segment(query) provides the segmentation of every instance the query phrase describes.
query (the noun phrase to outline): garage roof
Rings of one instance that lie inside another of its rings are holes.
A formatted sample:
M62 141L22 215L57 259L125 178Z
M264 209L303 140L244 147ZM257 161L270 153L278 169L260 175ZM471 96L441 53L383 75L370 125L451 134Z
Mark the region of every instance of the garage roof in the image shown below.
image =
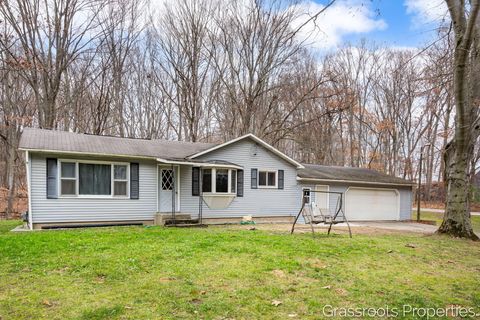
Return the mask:
M310 181L327 181L352 182L370 184L376 184L380 185L384 184L393 185L400 185L411 186L414 182L400 178L387 175L370 169L334 166L329 166L310 164L304 164L305 168L297 170L297 173L299 180Z

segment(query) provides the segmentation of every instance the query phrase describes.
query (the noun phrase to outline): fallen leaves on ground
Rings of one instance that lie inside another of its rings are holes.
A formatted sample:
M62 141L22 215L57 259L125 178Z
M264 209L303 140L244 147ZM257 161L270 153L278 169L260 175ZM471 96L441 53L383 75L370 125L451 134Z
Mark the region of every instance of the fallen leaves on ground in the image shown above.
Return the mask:
M52 307L53 305L49 300L45 299L42 301L42 303L43 305L48 307Z
M335 289L335 291L338 295L343 296L347 295L348 293L348 291L344 289L340 288L336 288L338 289Z
M276 300L272 300L271 304L276 307L277 307L282 304L282 301Z

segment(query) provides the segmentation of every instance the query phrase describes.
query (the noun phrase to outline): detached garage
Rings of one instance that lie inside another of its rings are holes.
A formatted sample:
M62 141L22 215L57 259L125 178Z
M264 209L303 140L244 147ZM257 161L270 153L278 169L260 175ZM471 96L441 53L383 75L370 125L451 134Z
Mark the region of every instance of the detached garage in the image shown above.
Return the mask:
M407 180L386 175L373 170L360 168L338 167L304 164L305 168L298 171L298 179L304 190L317 190L320 188L333 192L340 192L344 194L343 207L346 216L349 221L388 221L411 220L412 196L412 189L413 183ZM335 195L330 195L329 206L332 211L335 209L336 200ZM314 196L316 195L312 194L312 201L315 201Z

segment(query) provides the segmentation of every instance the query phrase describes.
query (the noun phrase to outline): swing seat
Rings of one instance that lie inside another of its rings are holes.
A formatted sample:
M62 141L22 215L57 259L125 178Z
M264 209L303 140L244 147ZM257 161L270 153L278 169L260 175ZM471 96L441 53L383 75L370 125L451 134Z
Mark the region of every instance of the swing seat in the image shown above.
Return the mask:
M314 213L313 207L311 206L305 206L304 209L303 216L305 223L310 224L310 223L315 224L321 223L321 221L320 217L316 216Z
M322 219L319 219L315 218L310 221L314 224L318 224L326 222Z
M311 203L312 207L313 217L312 222L315 221L314 223L318 224L320 223L329 224L335 219L334 216L329 208L318 208L314 202Z
M350 226L342 208L343 193L338 192L316 191L309 190L309 194L303 193L303 198L302 205L292 225L291 234L293 234L296 224L300 216L303 217L305 224L309 224L311 227L313 236L315 233L313 226L322 223L329 226L327 233L329 235L333 225L342 223L346 223L347 225L350 238L352 237ZM329 208L319 208L315 202L310 202L310 194L311 192L332 195L337 195L336 207L334 211Z
M343 218L343 216L335 216L335 213L330 210L330 208L319 208L319 210L321 213L323 217L323 223L326 224L334 224L344 223L345 221Z

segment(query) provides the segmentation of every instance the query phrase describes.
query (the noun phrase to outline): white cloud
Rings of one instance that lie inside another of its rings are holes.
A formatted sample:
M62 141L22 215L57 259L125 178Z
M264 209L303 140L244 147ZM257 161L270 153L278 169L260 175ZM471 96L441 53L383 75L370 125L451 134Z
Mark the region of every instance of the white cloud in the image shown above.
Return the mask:
M306 40L306 42L316 49L331 49L341 44L345 36L352 34L359 34L366 33L387 28L387 23L382 19L376 18L374 12L370 6L363 1L355 0L341 0L335 2L332 6L328 8L316 19L316 23L310 22L303 27L299 35L302 40ZM296 6L295 10L299 11L299 16L295 21L293 28L298 27L307 21L310 17L324 8L324 6L311 1L303 2Z
M412 21L415 27L419 27L431 23L439 23L448 19L448 8L444 0L405 0L404 4L406 7L407 14L414 16Z

